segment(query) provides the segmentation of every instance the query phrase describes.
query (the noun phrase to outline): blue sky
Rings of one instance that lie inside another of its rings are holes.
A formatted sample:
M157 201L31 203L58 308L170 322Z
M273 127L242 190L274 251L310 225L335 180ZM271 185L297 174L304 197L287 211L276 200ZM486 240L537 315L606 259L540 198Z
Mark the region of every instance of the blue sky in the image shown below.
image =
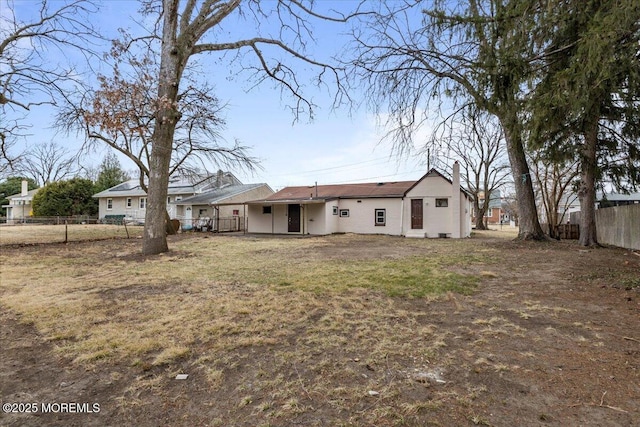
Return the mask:
M393 154L390 142L381 142L382 129L378 127L376 118L363 108L332 110L328 93L311 86L305 87L305 95L314 99L319 107L312 122L305 119L293 124L293 116L286 106L290 98L281 97L281 92L270 81L252 88L253 84L247 81L248 74L239 73L229 59L213 62L213 57L198 57L208 71L206 77L209 82L215 84L217 96L228 105L225 111L227 126L222 134L228 142L238 138L244 145L252 147L250 154L260 159L262 168L252 174L239 171L234 171L243 182L266 182L275 189L290 185L302 185L376 181L416 180L426 172L425 162L416 156L399 160ZM130 19L136 16L137 2L130 0L114 0L104 2L94 24L106 34L115 34L118 27L125 27L135 31L137 25ZM60 142L64 139L69 147L77 147L81 142L73 137L54 136L50 126L53 119L53 110L42 107L33 109L26 118L30 125L28 145L53 140ZM315 58L324 59L341 51L347 39L339 34L347 28L329 24L314 27L315 44L309 45L308 50ZM253 28L246 28L247 23L229 20L219 32L219 37L237 38L253 33ZM17 12L32 13L40 2L33 0L15 0ZM346 0L341 2L320 2L321 8L354 7L358 2ZM98 164L106 150L84 160ZM311 78L311 70L303 69L300 78ZM123 159L123 166L129 170L134 166ZM61 0L54 0L50 2L54 7ZM276 30L265 28L266 33ZM360 94L352 93L357 100ZM421 141L415 141L417 147Z

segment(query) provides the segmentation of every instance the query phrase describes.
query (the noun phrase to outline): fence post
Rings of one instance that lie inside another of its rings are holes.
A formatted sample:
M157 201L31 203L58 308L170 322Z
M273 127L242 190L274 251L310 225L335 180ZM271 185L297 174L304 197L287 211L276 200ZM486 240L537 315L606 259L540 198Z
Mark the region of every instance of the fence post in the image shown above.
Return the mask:
M64 243L68 243L68 222L69 221L65 220L65 238Z

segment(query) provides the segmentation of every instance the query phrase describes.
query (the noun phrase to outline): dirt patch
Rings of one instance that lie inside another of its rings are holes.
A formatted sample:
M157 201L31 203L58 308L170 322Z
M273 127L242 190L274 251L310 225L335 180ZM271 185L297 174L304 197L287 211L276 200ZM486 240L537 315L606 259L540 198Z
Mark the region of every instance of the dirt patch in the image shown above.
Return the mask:
M487 232L470 240L426 242L379 236L337 236L305 240L305 244L294 249L287 239L277 240L279 246L262 247L255 238L255 263L263 256L355 261L413 258L447 254L437 262L450 271L478 276L478 283L472 295L449 293L436 298L391 297L370 289L348 289L329 294L297 291L294 286L272 286L281 308L266 304L267 289L238 279L237 273L225 281L212 281L205 275L161 277L143 285L118 283L95 290L97 300L112 307L111 316L98 319L102 323L119 322L118 307L150 301L165 292L183 304L208 299L211 323L223 314L227 321L178 344L186 350L162 363L153 363L158 351L137 359L103 359L81 364L59 350L66 343L38 330L14 309L0 311L0 396L3 403L99 403L98 413L0 414L0 425L16 426L59 425L206 425L231 426L284 425L329 426L431 425L640 426L640 255L614 248L585 250L572 242L523 243L496 238ZM142 269L152 260L136 257L140 242L106 241L65 247L66 255L92 254L106 265L132 257ZM235 244L230 237L179 236L170 242L175 249L165 256L168 266L191 261L195 270L212 259L197 259L197 248L205 242L221 249ZM8 260L14 255L25 261L61 253L59 246L2 249ZM232 311L223 298L243 300L247 305ZM97 282L88 282L81 292L90 292ZM188 373L187 380L175 380L177 373ZM0 297L15 291L9 287L2 289Z

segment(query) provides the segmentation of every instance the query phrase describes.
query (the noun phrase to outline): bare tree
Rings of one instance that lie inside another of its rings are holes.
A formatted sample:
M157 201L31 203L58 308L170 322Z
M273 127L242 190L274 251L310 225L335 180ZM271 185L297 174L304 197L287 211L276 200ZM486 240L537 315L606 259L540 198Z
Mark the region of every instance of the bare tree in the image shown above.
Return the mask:
M400 150L411 145L415 132L426 122L434 109L442 111L456 108L471 102L479 109L495 116L503 129L520 211L519 239L546 239L538 220L534 194L523 141L522 104L531 61L535 58L532 39L526 28L536 23L538 8L529 1L511 0L470 0L458 2L443 0L433 0L429 2L381 2L377 13L368 15L353 32L355 58L350 62L355 68L357 78L364 79L369 103L374 111L388 116L389 135Z
M76 158L70 155L69 151L54 142L51 142L38 145L25 153L19 167L21 173L35 180L39 185L43 186L75 175Z
M104 144L123 154L136 165L141 188L147 193L150 171L150 160L155 120L158 64L157 59L149 49L134 53L131 48L132 38L123 32L123 39L114 41L111 51L107 58L114 64L111 76L98 75L99 88L81 93L79 99L71 99L58 115L57 124L61 129L79 131L86 139L83 149L84 154L92 152ZM178 93L177 102L181 114L177 122L173 141L169 171L169 176L179 173L183 175L197 174L211 163L217 167L237 167L252 170L257 164L257 160L248 155L248 148L237 142L227 147L219 134L225 123L221 116L222 107L209 85L195 81L194 74L187 71L184 76L183 89Z
M300 63L313 67L317 70L314 80L315 85L331 85L336 87L334 102L338 103L345 94L342 82L345 71L313 58L305 50L307 41L314 40L310 21L317 20L344 22L352 16L335 13L329 16L317 11L321 2L304 2L297 0L282 0L270 2L231 0L226 1L170 0L149 0L143 2L143 12L158 24L150 36L160 38L160 62L157 77L158 84L153 113L153 129L151 149L149 156L149 186L143 243L143 254L153 254L168 251L164 221L167 190L176 129L183 113L179 101L184 72L193 56L208 52L221 54L221 60L227 60L225 53L235 53L234 61L251 73L257 84L265 80L275 82L285 93L293 98L292 110L296 119L303 113L312 117L315 105L312 100L304 96L304 84L299 78L294 63ZM243 30L239 35L233 36L228 32L235 27ZM224 42L225 34L232 39ZM247 36L248 31L254 34Z
M489 114L481 112L472 106L467 106L440 124L433 133L425 148L429 152L433 151L438 154L438 158L445 161L447 168L455 161L459 161L461 178L465 181L466 188L474 195L475 228L481 230L487 229L483 219L489 207L489 202L493 194L508 181L511 173L508 162L502 129Z
M33 18L27 22L16 15L14 2L10 0L0 0L0 8L4 9L0 17L0 106L3 116L7 117L12 113L28 112L34 106L46 104L55 104L56 100L64 91L67 83L78 84L76 71L71 67L51 62L52 55L43 56L43 52L61 50L60 58L67 58L68 54L61 51L71 49L86 56L93 55L91 48L93 41L100 37L87 18L97 10L92 0L75 0L56 2L41 1L37 10L31 10ZM1 154L8 160L8 144L14 142L21 127L13 121L3 120L0 124L0 132Z
M580 163L577 159L561 161L557 159L547 159L539 152L532 156L530 163L535 182L535 187L539 196L538 198L542 206L542 213L545 221L548 225L549 236L553 238L557 238L555 226L562 224L571 205L578 199L578 195L572 191L572 186L576 184L576 180L580 175Z
M4 114L0 118L0 178L5 176L14 170L15 170L19 161L19 155L12 153L12 149L16 144L17 135L20 131L21 126L15 120L10 122Z

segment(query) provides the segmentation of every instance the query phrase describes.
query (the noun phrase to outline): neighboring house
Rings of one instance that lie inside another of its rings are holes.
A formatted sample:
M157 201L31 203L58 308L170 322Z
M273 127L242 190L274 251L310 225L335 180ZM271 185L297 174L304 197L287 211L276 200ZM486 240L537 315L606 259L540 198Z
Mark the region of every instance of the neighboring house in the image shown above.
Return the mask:
M614 193L604 194L598 193L596 196L596 208L603 208L617 206L623 206L627 205L640 203L640 193L620 194Z
M139 180L133 179L122 183L94 195L99 201L99 219L124 215L129 221L143 222L145 217L147 202L146 192L141 188ZM174 202L227 186L242 184L234 175L228 172L219 171L215 174L171 177L169 181L167 203L167 209L171 218L184 219L185 215L181 218L177 213L177 206ZM187 218L192 219L191 212Z
M264 199L248 202L248 231L254 233L295 234L321 235L335 233L383 234L413 237L469 237L471 229L471 197L460 188L459 167L456 163L453 182L434 169L430 171L417 181L387 182L378 183L287 187Z
M580 204L577 193L568 189L563 194L558 203L557 219L560 224L569 223L570 221L571 214L580 211ZM546 224L550 222L547 215L544 202L538 193L536 196L536 205L540 223L542 224Z
M492 190L488 206L483 217L485 224L494 225L509 222L510 217L503 206L503 203L500 190ZM485 201L484 192L479 192L478 197L481 206ZM475 224L475 211L471 221Z
M28 191L28 182L24 179L21 183L21 193L6 197L9 201L9 205L4 205L1 207L6 209L6 213L7 223L10 224L23 221L32 215L32 206L33 196L41 189L36 189Z
M275 192L265 183L256 184L238 184L224 185L196 195L184 198L170 203L175 206L175 218L180 219L186 229L193 227L207 228L213 231L239 231L245 229L246 221L246 212L244 202L268 197Z

